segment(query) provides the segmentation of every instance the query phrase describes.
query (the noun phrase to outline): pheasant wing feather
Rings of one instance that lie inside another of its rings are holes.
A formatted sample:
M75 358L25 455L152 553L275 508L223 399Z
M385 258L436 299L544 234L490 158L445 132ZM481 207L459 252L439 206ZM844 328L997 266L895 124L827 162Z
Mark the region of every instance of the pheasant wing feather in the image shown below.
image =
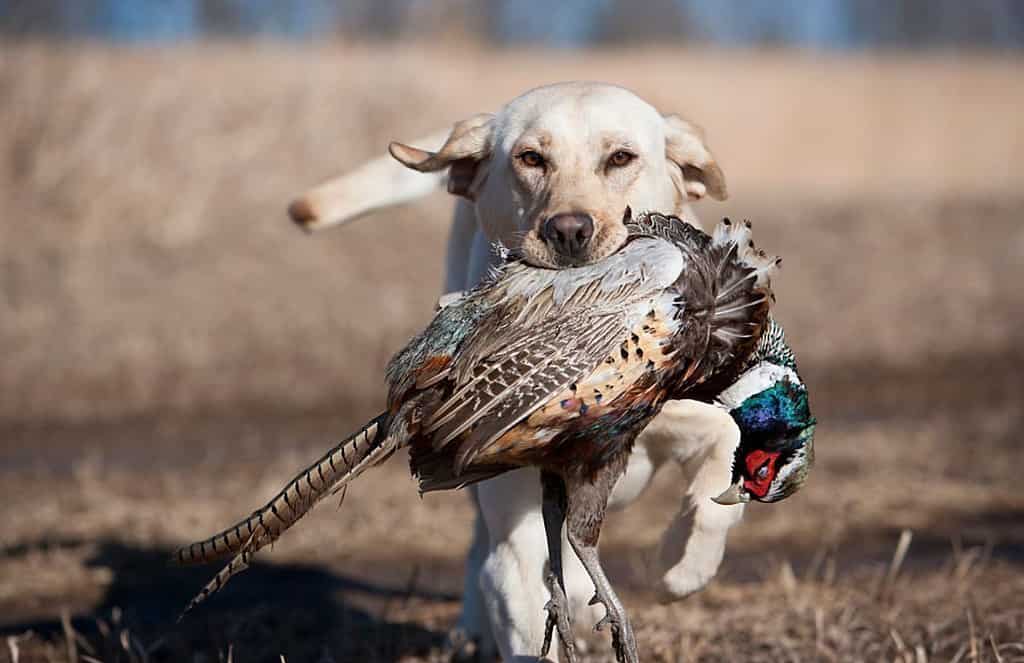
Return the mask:
M498 294L505 308L488 316L497 323L480 327L481 331L471 335L457 352L449 375L455 378L451 394L434 409L424 431L432 435L436 451L461 438L457 470L463 470L477 454L559 392L585 375L609 354L622 339L636 317L646 311L647 303L675 280L685 265L680 251L666 241L647 237L637 239L602 264L555 271L547 271L513 265L508 268Z
M506 349L478 362L470 388L459 389L453 397L444 402L428 425L427 431L434 434L435 448L440 449L460 438L457 472L463 470L476 455L559 392L583 377L615 348L627 330L622 314L607 314L598 316L581 315L570 319L555 319L522 332Z

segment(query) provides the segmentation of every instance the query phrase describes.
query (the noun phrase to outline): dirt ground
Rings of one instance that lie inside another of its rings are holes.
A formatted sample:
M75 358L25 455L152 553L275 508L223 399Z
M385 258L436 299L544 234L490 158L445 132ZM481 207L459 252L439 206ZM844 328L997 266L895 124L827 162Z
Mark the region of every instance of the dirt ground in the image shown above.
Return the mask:
M732 536L722 570L707 590L679 604L658 605L646 583L650 551L681 502L676 470L666 469L639 502L611 517L601 544L615 584L623 590L646 661L1024 661L1024 501L1015 467L1024 415L1024 296L1024 171L1014 167L1024 149L1020 61L953 56L825 58L791 54L706 54L661 49L583 53L443 51L421 46L343 46L302 49L263 44L141 50L4 44L0 60L0 347L0 655L19 661L439 661L455 616L473 514L465 494L418 496L401 457L394 459L350 489L343 508L322 505L217 597L177 624L177 613L216 569L177 569L165 561L175 545L215 531L263 503L293 472L377 410L386 358L428 318L439 284L449 201L443 196L310 238L284 221L283 206L299 190L377 152L389 137L408 140L551 79L596 78L624 83L667 111L679 111L702 123L730 181L731 200L698 209L707 221L723 215L753 219L759 244L786 259L778 284L779 311L807 379L818 420L818 463L806 490L781 505L756 505ZM589 639L587 661L609 661L605 638Z

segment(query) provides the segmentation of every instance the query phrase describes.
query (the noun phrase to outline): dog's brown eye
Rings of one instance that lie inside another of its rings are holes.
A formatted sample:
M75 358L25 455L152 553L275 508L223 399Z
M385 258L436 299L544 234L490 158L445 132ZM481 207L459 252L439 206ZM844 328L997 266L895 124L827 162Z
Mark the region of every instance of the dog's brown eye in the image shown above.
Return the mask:
M527 150L518 155L520 160L525 166L532 168L541 168L545 166L545 160L543 156L537 152L532 150Z
M613 167L623 167L632 162L636 158L633 154L623 150L620 150L613 153L608 160L608 164Z

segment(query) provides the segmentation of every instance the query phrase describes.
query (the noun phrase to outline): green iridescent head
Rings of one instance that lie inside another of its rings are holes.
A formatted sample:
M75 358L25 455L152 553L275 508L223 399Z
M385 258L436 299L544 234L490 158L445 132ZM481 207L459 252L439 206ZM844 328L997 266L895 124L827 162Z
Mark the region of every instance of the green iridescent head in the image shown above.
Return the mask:
M796 369L795 359L785 340L781 327L772 320L754 355L752 362L733 384L718 396L717 403L728 411L740 429L741 438L734 457L732 486L715 500L723 505L750 501L777 502L793 494L805 483L814 459L814 441L815 421L810 412L807 391Z

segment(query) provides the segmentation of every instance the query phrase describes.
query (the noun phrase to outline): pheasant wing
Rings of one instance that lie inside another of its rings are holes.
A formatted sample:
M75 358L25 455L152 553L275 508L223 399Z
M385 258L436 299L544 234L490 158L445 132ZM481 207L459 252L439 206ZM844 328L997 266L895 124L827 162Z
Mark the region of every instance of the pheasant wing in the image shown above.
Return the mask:
M541 270L512 263L491 286L470 295L462 306L472 306L477 297L488 312L475 318L472 333L462 338L444 371L452 389L431 413L422 432L431 437L436 452L460 439L456 471L461 471L479 452L559 392L588 373L620 343L634 321L648 311L651 300L674 282L686 263L680 251L668 241L646 237L633 240L619 252L598 264L561 270ZM425 332L427 338L445 329Z
M622 311L553 319L530 328L521 330L499 350L474 364L467 380L433 414L426 431L433 435L435 449L440 449L461 437L456 471L461 472L477 454L555 395L586 375L616 347L628 330Z

